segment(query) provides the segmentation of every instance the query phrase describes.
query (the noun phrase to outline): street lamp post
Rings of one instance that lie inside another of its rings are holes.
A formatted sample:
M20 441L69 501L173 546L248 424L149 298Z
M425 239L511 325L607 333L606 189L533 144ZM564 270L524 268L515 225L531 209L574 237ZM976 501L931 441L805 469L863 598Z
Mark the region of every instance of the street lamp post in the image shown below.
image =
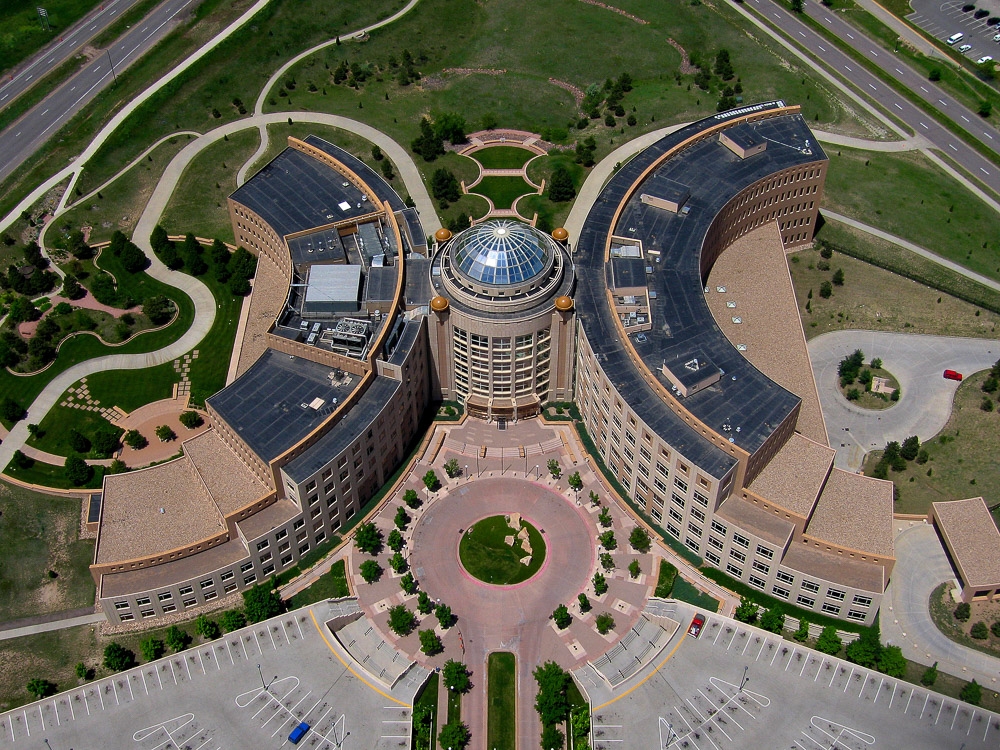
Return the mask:
M464 468L467 481L470 479L469 474L469 466L466 464Z
M743 676L740 683L739 692L743 692L744 688L749 681L747 674L748 670L748 666L745 666Z
M535 465L534 469L536 473L536 481L538 481L539 477L539 465Z

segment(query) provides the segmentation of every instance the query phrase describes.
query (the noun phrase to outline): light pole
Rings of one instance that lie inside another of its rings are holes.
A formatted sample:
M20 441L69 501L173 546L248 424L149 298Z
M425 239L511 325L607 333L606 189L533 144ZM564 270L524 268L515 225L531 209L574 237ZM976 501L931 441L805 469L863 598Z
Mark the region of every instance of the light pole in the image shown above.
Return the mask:
M115 87L117 84L117 79L116 74L114 68L113 61L111 57L110 48L107 51L108 58L112 73Z
M540 480L539 479L539 465L535 465L534 469L536 473L536 481Z
M257 666L260 677L262 684L262 686L266 691L267 687L262 674L261 665L257 663Z
M748 666L745 666L743 676L740 683L739 692L743 692L744 688L749 681L747 674L748 670Z
M464 468L465 470L465 474L467 481L470 479L469 472L469 466L466 464Z

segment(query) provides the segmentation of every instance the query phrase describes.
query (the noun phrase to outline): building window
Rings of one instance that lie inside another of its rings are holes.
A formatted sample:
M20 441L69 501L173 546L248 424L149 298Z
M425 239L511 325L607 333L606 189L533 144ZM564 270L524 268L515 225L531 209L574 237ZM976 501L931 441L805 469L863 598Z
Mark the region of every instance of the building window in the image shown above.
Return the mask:
M288 533L288 529L281 529L275 536L275 540L280 540L286 537Z
M240 569L241 573L245 573L253 569L253 562L249 561L241 565ZM224 575L222 580L229 580ZM229 577L232 577L231 573Z
M163 605L163 612L166 613L172 612L176 610L176 605L173 604Z
M172 599L172 592L162 592L158 594L158 600L162 602L163 601L167 601Z
M750 540L746 537L738 533L734 533L733 540L736 544L744 548L748 548L749 546Z
M675 538L679 538L679 528L668 522L666 527L668 532L672 534Z
M856 610L849 610L847 617L848 619L855 620L863 621L866 617L866 613L862 611Z
M272 553L268 552L266 553L260 557L260 562L263 563L269 561L272 557Z
M824 613L835 615L840 615L841 607L828 603L824 603L821 608Z
M688 527L689 531L699 538L702 536L702 529L693 523L688 522Z
M194 589L190 586L184 586L179 589L179 594L183 596L184 595L191 594L193 590Z
M679 477L675 476L674 479L674 485L679 488L682 492L686 492L688 488L687 482Z
M662 522L662 512L658 508L654 507L650 509L650 513L654 520L658 523Z
M694 500L704 507L708 507L708 498L700 492L696 491L693 494Z
M301 556L308 552L310 548L310 544L306 543L299 548L299 555Z
M772 550L763 546L758 543L756 550L756 554L767 559L773 559L774 554Z
M759 561L754 560L752 564L753 569L765 575L769 574L769 566Z
M794 576L782 570L778 570L776 573L777 580L790 584L794 583Z
M797 599L797 603L802 606L810 609L814 607L815 603L815 599L802 595L798 595Z
M136 600L136 605L141 606L150 605L150 597L144 597Z
M325 532L321 532L316 536L314 540L316 544L319 544L324 541L326 537L326 533Z
M710 551L705 551L705 558L715 565L720 565L721 561L720 557L716 554Z
M276 567L272 564L264 568L262 572L264 576L270 575L270 574L274 572L275 568Z
M812 592L814 593L819 591L819 584L808 580L803 580L801 584L801 588L806 591Z
M190 607L194 606L198 603L197 602L196 598L189 598L191 599L187 599L183 600L183 605L186 607Z
M303 542L306 539L307 535L307 531L303 531L296 535L296 542L299 543Z
M269 546L269 540L265 539L257 543L256 548L257 552L261 551Z
M282 557L280 561L281 566L286 566L292 562L292 555L287 555L283 557Z
M294 523L293 527L296 531L304 526L305 520L300 518Z
M223 582L230 580L234 577L234 572L232 570L224 572L220 577ZM250 566L252 569L252 564Z
M130 613L124 613L119 616L120 621L125 622L134 620L134 615Z
M748 579L748 582L752 585L764 591L766 585L766 581L758 577L751 574Z
M685 543L688 547L697 552L699 549L699 542L695 539L689 537L685 539Z
M119 601L114 604L116 610L128 609L130 606L129 602L125 601Z
M155 611L151 610L146 610L141 612L141 616L145 619L146 618L152 618L156 616L156 615Z
M682 518L681 514L671 507L668 512L670 517L674 519L674 520L678 522L682 522Z
M698 520L703 522L705 519L705 515L702 511L697 508L691 508L691 515Z
M839 590L834 589L830 588L827 593L827 598L838 601L844 601L846 596L846 592Z
M726 537L728 531L727 527L716 520L712 520L712 529L722 535Z
M728 563L726 568L727 572L737 578L741 578L743 574L743 570L731 563Z
M212 592L208 592L204 595L204 599L207 601L215 599L218 595L216 591L210 591Z
M677 506L681 508L685 508L685 499L677 494L672 492L671 498L672 502Z
M858 606L865 607L870 607L872 602L872 598L866 596L856 595L853 600L853 604Z
M788 589L776 585L772 587L772 592L774 595L786 600L789 598L790 593Z
M723 542L714 537L710 535L708 539L708 544L718 550L722 550L724 546Z
M735 549L730 549L730 557L742 563L746 561L746 555L743 553Z
M238 587L236 583L225 585L224 592L228 594L236 591Z
M255 582L257 578L256 574L252 573L244 578L244 585L249 585Z

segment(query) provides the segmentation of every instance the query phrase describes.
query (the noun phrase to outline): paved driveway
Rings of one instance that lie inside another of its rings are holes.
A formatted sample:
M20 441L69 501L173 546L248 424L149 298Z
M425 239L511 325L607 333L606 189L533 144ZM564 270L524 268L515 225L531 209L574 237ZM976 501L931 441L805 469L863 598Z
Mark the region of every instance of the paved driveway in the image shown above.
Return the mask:
M880 624L883 640L900 646L907 658L926 664L938 662L940 670L967 679L975 678L982 684L996 690L1000 673L1000 660L953 642L938 630L931 619L928 609L928 601L933 590L942 582L955 580L955 576L935 529L929 524L915 522L896 536L895 545L897 563L880 612Z
M890 440L902 441L905 437L916 434L923 440L933 437L947 424L958 383L942 378L943 369L952 368L966 375L991 367L1000 357L1000 343L992 340L851 330L828 333L811 340L808 346L831 446L837 450L836 466L850 470L859 470L867 451L883 447ZM876 357L883 359L884 367L894 374L900 383L901 401L883 412L866 410L849 403L839 394L837 370L841 360L856 349L862 349L867 362Z

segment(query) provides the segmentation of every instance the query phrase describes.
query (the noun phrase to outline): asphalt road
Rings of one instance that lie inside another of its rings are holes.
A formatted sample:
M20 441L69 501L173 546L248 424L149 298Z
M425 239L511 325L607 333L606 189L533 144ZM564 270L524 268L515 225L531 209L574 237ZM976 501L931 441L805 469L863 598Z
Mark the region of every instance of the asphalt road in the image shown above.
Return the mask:
M938 433L947 424L958 383L942 377L943 369L952 368L966 375L991 367L1000 356L1000 343L992 340L854 330L830 332L811 340L808 346L831 446L837 451L835 465L850 470L859 470L866 452L883 446L890 440L901 441L914 433L923 441ZM839 394L837 370L840 361L856 349L862 349L867 362L878 356L899 382L902 396L896 405L881 411L865 410L850 403Z
M941 671L970 679L975 678L982 684L997 690L997 679L1000 674L1000 660L952 641L937 629L928 611L929 596L940 583L956 580L955 574L933 526L916 522L896 536L895 543L896 564L880 610L880 628L884 641L901 647L906 657L924 664L938 662Z
M99 56L75 76L63 84L27 113L0 133L0 180L4 179L26 160L64 124L104 88L113 82L112 64L116 73L121 72L164 37L177 24L179 13L193 9L199 0L166 0L145 19L113 44L105 54Z
M68 30L61 33L55 32L58 36L44 48L27 60L5 72L0 90L0 109L9 104L18 96L83 48L86 43L100 33L139 0L109 0L82 18Z
M831 70L925 138L968 173L990 188L995 194L1000 194L1000 169L937 122L821 36L793 14L772 0L749 0L748 6L791 36L797 44L824 61ZM829 31L857 50L869 60L995 151L1000 154L1000 132L982 122L978 115L957 102L894 54L818 3L807 2L804 12L824 24Z

